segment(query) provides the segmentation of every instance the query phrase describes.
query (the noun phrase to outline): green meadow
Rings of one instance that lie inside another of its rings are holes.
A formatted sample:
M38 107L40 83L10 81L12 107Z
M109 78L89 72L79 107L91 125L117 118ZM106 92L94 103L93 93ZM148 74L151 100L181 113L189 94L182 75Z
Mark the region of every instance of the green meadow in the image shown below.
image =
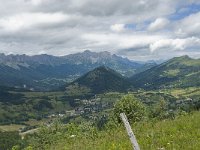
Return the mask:
M32 143L26 149L35 149L64 150L126 150L131 150L132 148L130 141L123 125L121 125L110 127L102 131L89 127L86 125L82 126L81 128L74 125L68 126L57 125L50 128L44 128L40 130L37 137L33 138ZM199 124L200 120L200 112L195 112L185 115L179 116L173 120L169 119L159 121L157 120L153 120L138 122L131 125L140 146L141 150L199 150L200 144L200 128Z

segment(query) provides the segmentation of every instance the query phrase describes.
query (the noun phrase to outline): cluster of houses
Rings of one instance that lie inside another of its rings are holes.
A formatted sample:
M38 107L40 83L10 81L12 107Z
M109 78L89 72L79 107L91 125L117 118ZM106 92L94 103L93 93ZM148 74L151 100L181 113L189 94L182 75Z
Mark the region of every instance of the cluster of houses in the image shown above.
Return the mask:
M48 118L63 117L65 117L70 116L70 117L86 114L96 113L108 108L111 108L112 106L112 104L108 102L103 102L101 98L96 96L94 98L88 99L73 99L78 103L80 104L75 108L72 110L68 110L63 113L56 114L52 114L48 116Z

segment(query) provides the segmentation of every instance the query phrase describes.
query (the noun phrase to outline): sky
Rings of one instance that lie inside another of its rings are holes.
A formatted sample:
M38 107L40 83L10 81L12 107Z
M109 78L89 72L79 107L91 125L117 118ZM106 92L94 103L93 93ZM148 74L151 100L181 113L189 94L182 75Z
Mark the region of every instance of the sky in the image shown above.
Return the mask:
M30 55L47 54L59 56L90 50L95 52L106 51L129 58L129 59L142 61L151 60L167 59L178 56L187 55L196 58L200 58L200 0L0 0L0 53L11 54L25 54Z

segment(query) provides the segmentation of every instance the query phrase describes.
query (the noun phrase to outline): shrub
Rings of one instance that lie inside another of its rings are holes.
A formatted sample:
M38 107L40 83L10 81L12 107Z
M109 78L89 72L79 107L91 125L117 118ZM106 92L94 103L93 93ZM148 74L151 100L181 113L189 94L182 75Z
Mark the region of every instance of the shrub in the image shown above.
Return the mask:
M22 143L22 141L20 135L19 136L18 132L12 131L8 132L4 132L0 131L0 149L2 150L6 150L10 149L14 146L17 145L21 145Z
M129 121L133 123L134 122L135 122L139 121L143 119L146 113L146 110L144 105L132 95L130 94L123 96L119 101L117 101L114 107L114 113L117 118L118 118L118 122L121 122L120 115L120 113L125 113Z

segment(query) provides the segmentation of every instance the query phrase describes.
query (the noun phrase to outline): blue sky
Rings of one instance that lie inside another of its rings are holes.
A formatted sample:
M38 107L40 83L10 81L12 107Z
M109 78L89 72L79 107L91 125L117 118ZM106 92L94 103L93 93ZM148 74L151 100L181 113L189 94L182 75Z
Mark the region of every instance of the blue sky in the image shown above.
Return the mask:
M22 54L33 55L46 53L53 55L65 55L83 51L87 49L98 52L101 51L108 51L135 60L151 60L168 59L176 56L187 55L196 58L200 57L200 0L111 0L100 0L96 1L92 0L10 0L5 1L0 0L1 3L0 8L0 53L11 54Z
M200 10L200 4L199 4L191 3L193 4L186 5L179 8L177 8L176 12L168 17L170 20L179 20L184 18L192 14L198 13Z

